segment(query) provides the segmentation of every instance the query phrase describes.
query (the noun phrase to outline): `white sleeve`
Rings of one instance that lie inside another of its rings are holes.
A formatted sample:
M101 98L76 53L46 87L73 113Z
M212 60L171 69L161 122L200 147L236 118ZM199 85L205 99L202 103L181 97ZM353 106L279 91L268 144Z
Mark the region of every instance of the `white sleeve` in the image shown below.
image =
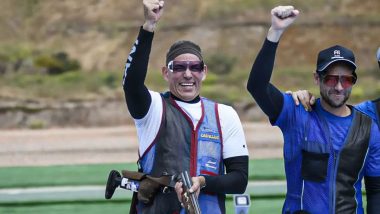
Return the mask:
M139 144L139 151L140 155L142 155L154 140L159 130L161 122L163 109L163 105L161 96L158 92L150 91L149 91L152 101L150 106L148 112L143 118L134 120L136 126Z
M231 107L223 104L218 104L218 109L223 138L223 159L239 156L248 156L248 150L244 133L243 128L238 115L235 110Z

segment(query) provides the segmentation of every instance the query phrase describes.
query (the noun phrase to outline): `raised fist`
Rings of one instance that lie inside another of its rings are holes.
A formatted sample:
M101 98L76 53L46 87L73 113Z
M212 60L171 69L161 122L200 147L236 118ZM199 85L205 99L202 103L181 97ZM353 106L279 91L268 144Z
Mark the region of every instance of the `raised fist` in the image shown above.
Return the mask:
M299 11L293 8L295 7L292 6L277 6L271 10L272 21L272 25L271 27L275 30L283 30L293 23L299 13Z
M164 1L160 0L143 0L144 10L145 21L148 22L152 23L150 24L155 24L160 18L161 17L164 5Z

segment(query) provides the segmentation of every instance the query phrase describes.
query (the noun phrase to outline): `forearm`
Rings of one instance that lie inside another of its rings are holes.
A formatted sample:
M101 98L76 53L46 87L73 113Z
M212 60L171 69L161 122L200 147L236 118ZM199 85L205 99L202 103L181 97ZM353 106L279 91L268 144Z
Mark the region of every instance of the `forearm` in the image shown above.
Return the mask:
M276 120L281 111L283 104L283 97L281 92L275 87L270 83L270 81L274 65L276 50L279 43L272 42L267 39L264 43L262 48L258 54L252 68L247 85L248 90L255 100L260 107L264 112L270 119L272 121Z
M248 156L237 156L239 157L234 157L223 160L226 167L226 174L218 176L204 176L206 181L206 186L203 191L214 193L229 194L240 194L245 192L248 181Z
M275 30L272 26L268 31L267 38L266 36L267 40L268 40L274 43L278 43L284 31L285 30Z
M144 83L147 73L148 64L151 48L153 37L153 33L140 28L139 35L132 49L127 61L123 77L123 87L128 108L129 111L132 117L136 119L140 119L144 117L148 111L151 102L151 98L148 90Z
M366 193L367 199L367 214L374 214L379 212L380 208L380 176L378 177L372 177L368 176L366 177L365 178Z

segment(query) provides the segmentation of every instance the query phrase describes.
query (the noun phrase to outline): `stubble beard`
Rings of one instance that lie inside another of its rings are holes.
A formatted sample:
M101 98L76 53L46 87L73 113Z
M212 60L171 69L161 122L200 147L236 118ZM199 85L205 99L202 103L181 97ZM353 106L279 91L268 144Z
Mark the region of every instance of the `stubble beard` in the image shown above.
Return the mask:
M332 100L328 95L329 91L325 92L321 90L320 93L322 99L330 106L334 108L339 108L346 104L347 100L348 100L351 93L350 91L346 91L344 94L344 98L341 102L337 103Z

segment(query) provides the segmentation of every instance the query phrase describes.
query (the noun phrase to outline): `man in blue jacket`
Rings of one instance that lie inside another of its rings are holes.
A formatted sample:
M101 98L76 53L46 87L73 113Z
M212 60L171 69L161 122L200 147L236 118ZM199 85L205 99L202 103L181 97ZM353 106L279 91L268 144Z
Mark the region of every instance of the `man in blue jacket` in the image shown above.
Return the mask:
M363 176L372 176L380 170L380 166L369 161L377 159L375 151L379 149L380 136L375 123L367 116L346 103L357 78L355 59L353 52L347 48L337 45L325 49L319 52L317 60L317 67L314 76L314 81L320 88L321 99L317 99L312 111L306 111L302 106L297 106L290 95L283 93L270 83L276 51L281 35L294 21L299 16L299 11L290 6L279 6L271 10L272 23L264 43L253 65L247 85L248 90L270 120L272 124L280 128L284 137L284 157L287 182L287 193L282 212L286 214L299 213L325 214L344 213L364 213L362 204L361 181Z
M367 199L367 214L373 214L379 212L380 208L380 170L376 170L370 174L365 177L365 183ZM370 101L366 101L359 104L355 106L355 108L372 118L373 121L380 127L380 98ZM296 104L300 103L308 110L312 110L312 107L315 103L315 98L309 91L305 90L301 90L294 92L288 92L291 93ZM377 154L378 155L370 155L367 162L375 166L380 166L380 149L370 152ZM379 47L376 55L378 63L380 70L380 49ZM380 144L378 141L377 144ZM379 127L378 131L380 131Z

